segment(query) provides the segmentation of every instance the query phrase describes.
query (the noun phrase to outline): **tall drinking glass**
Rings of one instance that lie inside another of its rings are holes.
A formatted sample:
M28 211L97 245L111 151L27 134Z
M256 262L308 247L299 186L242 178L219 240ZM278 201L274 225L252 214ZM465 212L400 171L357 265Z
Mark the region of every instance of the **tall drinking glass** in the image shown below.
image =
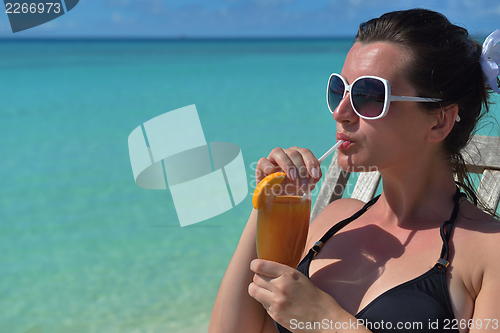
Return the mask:
M278 262L296 268L301 258L306 243L310 217L311 202L310 195L304 196L304 192L298 188L291 191L287 190L274 196L274 200L268 200L264 206L258 209L257 224L257 234L256 238L257 252L259 258Z

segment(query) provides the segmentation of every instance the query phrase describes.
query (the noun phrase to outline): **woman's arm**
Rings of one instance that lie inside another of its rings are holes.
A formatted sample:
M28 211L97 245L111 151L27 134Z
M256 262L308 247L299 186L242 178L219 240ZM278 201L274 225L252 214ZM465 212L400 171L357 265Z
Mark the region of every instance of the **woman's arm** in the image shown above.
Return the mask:
M481 279L480 283L474 283L481 287L475 299L474 305L473 316L471 320L460 320L457 325L462 332L469 328L469 333L482 332L500 332L500 269L500 262L493 258L493 253L497 253L500 249L500 231L499 222L489 217L490 222L482 224L488 226L483 229L484 235L473 243L477 245L481 245L481 252L474 251L476 259L480 263L479 268Z
M500 297L499 299L500 289L499 278L500 270L499 265L495 265L495 267L486 272L483 280L481 290L475 302L473 317L471 320L462 320L458 321L457 326L464 332L468 327L470 333L477 332L500 332Z

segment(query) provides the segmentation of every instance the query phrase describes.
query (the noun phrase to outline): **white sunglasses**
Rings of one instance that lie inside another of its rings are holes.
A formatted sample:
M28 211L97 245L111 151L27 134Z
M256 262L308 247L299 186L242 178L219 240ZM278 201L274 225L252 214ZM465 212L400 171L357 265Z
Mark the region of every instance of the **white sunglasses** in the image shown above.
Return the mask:
M434 102L442 101L441 99L420 97L400 96L391 95L390 83L385 79L375 76L362 76L357 78L350 86L340 74L332 73L329 79L327 87L327 102L331 113L333 113L347 93L350 92L350 103L355 113L360 117L364 119L379 119L387 115L390 102L395 101ZM460 121L460 117L457 114L456 122Z

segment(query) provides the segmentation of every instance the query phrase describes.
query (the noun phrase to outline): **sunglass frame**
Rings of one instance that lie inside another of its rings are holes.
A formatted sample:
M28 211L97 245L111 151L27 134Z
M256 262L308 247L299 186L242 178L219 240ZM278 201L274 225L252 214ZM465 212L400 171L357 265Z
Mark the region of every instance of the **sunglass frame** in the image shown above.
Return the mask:
M333 114L335 110L345 97L348 91L350 93L351 89L355 83L362 79L375 79L383 83L385 95L384 99L384 103L382 111L380 115L374 117L366 116L361 115L356 109L353 102L352 98L352 94L349 94L351 106L355 113L361 118L365 119L374 120L382 118L387 115L390 103L393 101L403 101L426 102L438 102L442 101L441 99L420 97L413 96L395 96L391 94L391 90L389 81L383 78L376 76L363 76L359 77L353 81L353 83L349 85L345 79L341 75L336 73L332 73L329 78L327 86L326 96L327 100L327 104L330 111ZM331 109L329 94L330 88L330 83L333 76L340 78L344 85L344 92L341 100L334 110Z

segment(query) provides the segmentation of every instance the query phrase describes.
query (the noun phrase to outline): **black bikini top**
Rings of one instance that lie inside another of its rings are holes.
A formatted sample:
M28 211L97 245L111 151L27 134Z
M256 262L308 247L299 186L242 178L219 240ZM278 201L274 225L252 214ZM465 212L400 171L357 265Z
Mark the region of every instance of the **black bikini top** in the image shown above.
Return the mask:
M439 230L443 243L441 254L436 264L431 269L420 276L392 288L381 294L355 315L357 319L356 325L359 323L375 333L402 331L409 332L426 332L433 333L443 330L450 332L459 332L456 323L447 286L446 275L448 265L449 249L448 244L453 225L459 211L459 199L466 194L462 194L457 187L457 191L453 198L455 204L450 219L444 222ZM323 244L345 226L356 219L364 213L378 200L379 196L370 201L360 210L350 217L334 225L309 251L296 269L309 278L309 266L311 261L321 250ZM275 322L277 328L280 333L290 333L290 331ZM336 323L327 323L333 327Z

